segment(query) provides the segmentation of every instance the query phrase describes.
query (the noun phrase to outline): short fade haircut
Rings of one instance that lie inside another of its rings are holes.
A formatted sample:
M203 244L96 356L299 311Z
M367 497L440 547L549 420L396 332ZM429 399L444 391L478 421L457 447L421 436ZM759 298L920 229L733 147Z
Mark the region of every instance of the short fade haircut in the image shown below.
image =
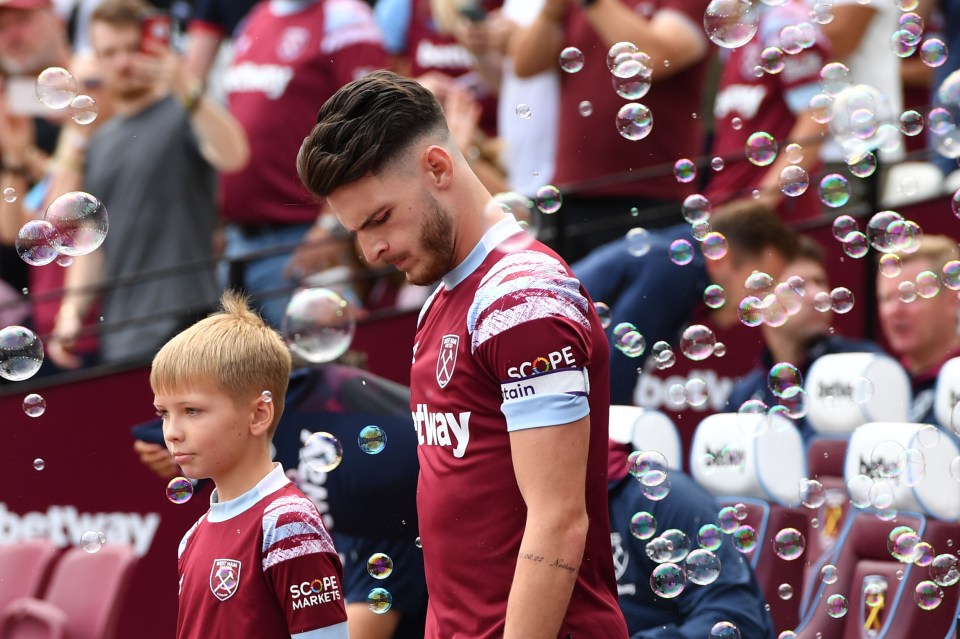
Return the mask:
M793 261L797 257L799 249L798 237L795 231L785 225L771 208L755 200L738 200L718 207L709 220L711 230L724 235L734 263L739 265L748 259L759 257L768 250L773 250L787 262Z
M246 296L228 290L221 298L222 311L211 315L189 327L169 340L154 357L149 382L154 392L175 392L210 383L238 404L251 400L265 391L270 391L275 409L274 420L268 433L272 437L284 409L284 401L292 366L290 353L282 337L251 309Z
M101 22L115 26L139 26L147 15L156 9L145 0L105 0L99 4L91 15L90 23Z
M960 247L956 241L945 235L922 235L918 249L911 253L899 253L901 263L905 264L919 260L926 260L933 271L940 275L944 265L951 261L960 260Z
M367 176L379 174L388 164L398 159L417 141L430 134L447 141L449 133L442 107L434 95L420 83L389 71L376 71L341 87L319 110L316 124L301 146L297 159L297 170L302 182L312 194L319 198L326 197L340 187Z

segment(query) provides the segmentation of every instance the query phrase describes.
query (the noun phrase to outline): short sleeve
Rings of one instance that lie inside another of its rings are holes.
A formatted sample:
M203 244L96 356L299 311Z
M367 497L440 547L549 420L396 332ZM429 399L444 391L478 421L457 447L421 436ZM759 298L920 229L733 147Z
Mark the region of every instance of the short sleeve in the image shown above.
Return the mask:
M508 431L571 423L589 414L589 371L592 349L589 303L578 282L556 258L541 252L529 250L510 254L499 260L481 282L468 317L472 351L500 384L501 410L506 419Z
M302 495L288 495L277 498L264 512L263 525L262 568L267 581L273 588L293 637L333 639L346 639L346 614L342 580L342 566L331 539L314 504Z

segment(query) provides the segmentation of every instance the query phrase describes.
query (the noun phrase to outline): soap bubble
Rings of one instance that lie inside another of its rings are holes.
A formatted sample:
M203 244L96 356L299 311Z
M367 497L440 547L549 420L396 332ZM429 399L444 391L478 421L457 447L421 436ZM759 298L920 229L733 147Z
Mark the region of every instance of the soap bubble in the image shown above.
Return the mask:
M760 167L767 166L773 163L777 156L777 144L773 136L768 133L760 131L752 134L748 137L745 147L746 158L753 164Z
M712 551L716 551L720 546L722 542L722 532L718 525L712 524L705 524L698 530L698 542L701 548Z
M649 252L651 247L651 234L644 228L636 227L629 230L626 235L626 240L627 250L630 255L637 257L641 257Z
M841 175L835 173L831 173L822 178L819 185L819 193L821 202L825 205L832 208L837 208L846 204L850 198L850 188L847 179Z
M519 103L516 107L515 111L517 116L523 119L530 119L532 115L531 109L528 104L523 103Z
M100 550L105 542L105 535L103 532L90 530L85 532L81 535L80 544L81 548L86 552L90 554L94 554Z
M646 511L642 511L634 514L631 518L630 527L631 534L638 539L643 540L651 538L656 533L656 521L655 517Z
M767 383L769 388L774 395L781 398L789 398L797 394L802 386L802 376L798 368L789 362L778 362L769 370Z
M901 260L899 256L893 253L886 253L880 256L878 263L878 269L881 274L886 277L891 278L897 277L900 274L902 266Z
M373 455L379 454L384 449L387 439L386 433L379 426L373 425L368 425L360 430L358 437L358 443L360 447L365 453Z
M328 473L337 468L342 461L343 451L342 445L335 436L327 432L320 431L312 434L308 437L300 451L300 459L312 470L316 472Z
M828 124L832 117L833 97L824 93L818 93L811 98L808 104L811 117L815 122L822 124Z
M836 566L831 564L826 564L821 568L820 575L822 582L829 585L836 583L839 578L839 572Z
M35 89L37 97L46 107L53 109L65 109L77 94L78 85L75 79L66 69L59 67L49 67L41 72L37 77Z
M36 458L33 463L33 467L37 472L44 470L45 466L45 461L41 458Z
M560 68L569 73L574 73L578 72L583 68L585 60L583 52L579 49L575 47L566 47L561 52L559 58Z
M843 595L837 594L832 594L827 599L827 612L830 617L835 618L840 618L846 615L848 607L847 599Z
M790 197L796 197L803 194L807 189L809 185L809 176L806 170L797 165L787 165L781 171L779 181L781 191L786 195Z
M915 600L919 608L923 610L932 610L937 608L941 603L944 597L944 593L934 581L922 581L915 586Z
M910 136L914 136L918 135L922 132L924 123L922 114L915 110L907 110L902 113L900 117L899 124L900 131L905 135Z
M752 39L758 29L760 17L760 3L754 3L749 0L711 0L704 14L704 26L706 34L712 42L724 48L737 48L744 45Z
M683 183L690 183L696 178L696 166L694 162L688 159L679 159L674 166L674 174L678 182Z
M737 514L737 509L731 506L727 506L720 509L717 520L718 526L723 533L731 534L737 530L740 525L740 520Z
M957 566L958 560L956 556L952 554L946 553L935 557L928 568L931 579L938 585L946 587L956 585L960 580L960 571Z
M604 330L609 327L612 320L610 307L606 304L602 302L595 302L594 306L601 323L601 325Z
M514 216L521 227L532 237L537 239L541 226L541 218L539 209L535 206L533 200L526 196L512 191L496 193L493 198L503 211Z
M589 117L593 112L593 106L591 102L586 100L584 100L579 103L578 107L578 111L581 116L585 117Z
M834 98L845 89L850 86L850 70L846 65L840 62L832 62L823 66L820 72L820 80L821 88L824 94Z
M682 239L677 239L672 242L669 248L669 253L671 261L675 264L680 265L685 265L690 263L693 259L693 248L689 241Z
M826 502L826 491L821 482L815 479L802 478L799 483L799 495L802 505L811 509L818 509Z
M852 310L854 303L854 296L852 292L845 287L836 287L830 292L831 304L831 308L835 313L844 314Z
M53 225L60 234L60 252L73 257L87 254L97 249L105 240L109 226L107 210L97 198L85 192L76 191L61 194L49 204L42 219Z
M882 139L878 132L883 124L893 125L897 122L899 114L894 113L892 106L888 97L877 89L868 85L859 84L846 87L836 95L832 107L832 115L830 127L835 139L841 146L844 158L848 160L859 157L865 153L873 150L880 146Z
M793 586L787 583L783 583L778 586L778 595L780 599L785 600L789 600L793 597L794 591Z
M937 38L929 38L924 41L920 47L920 58L922 62L928 66L933 68L941 66L946 62L948 55L948 47L943 41Z
M353 309L346 300L330 289L316 287L298 290L288 303L281 325L281 330L287 343L292 351L307 361L313 363L327 363L335 360L344 354L350 346L355 332L355 318Z
M848 215L839 215L834 221L832 225L834 237L838 240L843 241L852 232L858 230L858 225L856 220L852 217Z
M99 110L96 101L91 97L87 95L78 95L69 102L71 119L78 124L83 125L88 125L95 121L98 115Z
M639 103L633 103L624 104L617 113L616 122L617 129L622 137L634 141L642 139L648 136L652 129L653 119L651 111L645 106Z
M721 562L712 551L704 548L700 548L692 551L686 556L685 563L685 569L688 581L698 585L707 585L714 582L719 577L721 569Z
M712 284L706 287L704 291L704 303L710 308L718 308L724 305L725 301L725 293L723 288L720 285Z
M653 570L650 577L651 588L656 595L662 598L669 599L679 596L684 590L686 583L686 576L683 570L677 565L673 563L662 563Z
M758 540L756 531L752 526L746 525L741 525L733 532L733 543L735 548L742 553L748 553L756 547Z
M393 560L385 553L378 552L371 555L367 561L367 571L369 575L375 579L381 580L387 578L392 574L394 566Z
M552 185L545 185L538 188L535 197L535 202L538 208L545 214L552 214L557 212L562 206L562 195L560 190L556 187Z
M0 329L0 377L12 381L22 381L31 377L39 370L44 358L44 354L42 342L36 334L28 328L14 325Z
M25 414L30 417L36 418L42 416L46 408L46 400L40 395L32 392L25 397L22 403L22 407Z
M775 535L773 542L776 555L780 558L789 561L797 560L803 553L805 549L805 539L803 534L798 530L794 528L784 528Z
M681 209L684 219L691 224L708 220L711 212L711 206L709 200L701 194L693 194L686 197L683 202Z
M738 628L733 623L726 621L722 621L713 625L708 636L708 639L741 639L741 634Z
M386 589L377 587L372 589L367 596L367 604L369 609L376 614L384 614L390 610L393 604L393 598L391 593Z
M711 355L716 341L713 331L704 325L695 324L686 328L683 332L681 339L681 350L687 358L697 362L705 359Z
M21 227L17 235L15 246L18 254L25 263L34 266L41 266L51 263L60 255L61 239L59 232L51 223L44 220L30 220Z
M190 480L184 477L175 477L169 481L166 487L166 496L169 501L175 504L183 504L190 500L193 495L193 485Z
M767 47L761 51L760 58L760 66L767 74L778 74L785 68L785 55L784 50L778 47Z

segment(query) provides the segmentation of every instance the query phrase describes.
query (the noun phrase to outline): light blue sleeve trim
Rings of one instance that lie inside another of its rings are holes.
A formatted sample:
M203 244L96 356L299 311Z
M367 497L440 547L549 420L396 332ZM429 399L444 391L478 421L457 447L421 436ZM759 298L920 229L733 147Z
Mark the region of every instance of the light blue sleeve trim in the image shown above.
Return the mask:
M821 91L818 83L810 83L792 88L786 91L784 97L786 103L791 112L795 115L799 114L809 109L810 100Z
M506 418L508 432L541 427L562 425L576 421L590 414L588 397L583 394L577 394L555 393L557 394L538 395L505 402L501 405L501 410Z
M325 627L291 635L291 639L349 639L348 626L347 622L343 622L332 626Z
M374 14L378 26L383 36L385 49L390 53L396 55L404 53L407 49L407 40L411 18L413 0L379 0L375 3Z

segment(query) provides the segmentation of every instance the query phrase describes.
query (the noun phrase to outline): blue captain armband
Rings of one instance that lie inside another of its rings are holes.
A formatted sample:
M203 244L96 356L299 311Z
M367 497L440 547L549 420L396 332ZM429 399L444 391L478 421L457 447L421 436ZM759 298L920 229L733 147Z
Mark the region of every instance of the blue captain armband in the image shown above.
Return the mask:
M505 417L508 432L532 428L560 425L579 420L589 414L589 380L587 368L568 368L522 378L508 380L501 383L502 402L501 410Z

